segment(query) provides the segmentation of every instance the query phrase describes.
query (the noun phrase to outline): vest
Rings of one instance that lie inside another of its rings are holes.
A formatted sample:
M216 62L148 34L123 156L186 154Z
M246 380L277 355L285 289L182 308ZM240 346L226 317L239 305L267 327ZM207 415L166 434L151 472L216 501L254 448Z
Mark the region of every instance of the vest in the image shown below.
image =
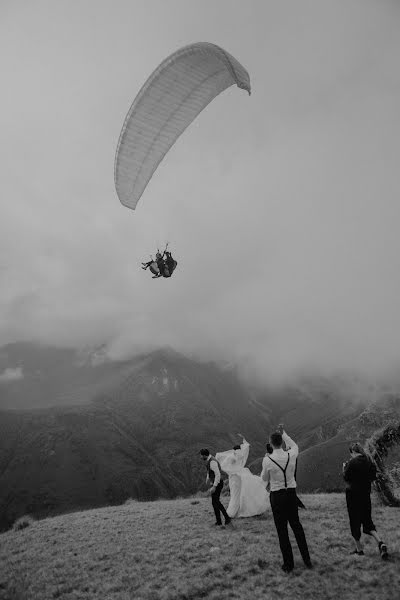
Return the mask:
M215 478L215 474L214 472L211 468L211 462L213 461L217 464L221 479L220 478L220 482L222 482L222 473L221 468L218 461L213 457L211 459L207 461L206 465L209 478L209 480L212 482L210 483L214 483Z

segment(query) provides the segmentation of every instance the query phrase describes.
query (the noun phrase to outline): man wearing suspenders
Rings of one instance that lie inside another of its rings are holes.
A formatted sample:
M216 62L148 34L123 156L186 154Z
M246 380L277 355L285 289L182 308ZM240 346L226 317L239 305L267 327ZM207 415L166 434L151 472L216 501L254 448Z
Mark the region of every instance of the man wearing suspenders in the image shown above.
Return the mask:
M299 520L296 490L295 470L298 453L298 446L283 430L283 426L279 425L279 430L270 435L270 441L273 448L272 454L268 454L263 458L261 478L265 481L270 492L270 501L283 559L282 569L286 572L292 571L294 567L293 553L288 533L288 522L292 529L304 562L309 569L312 565L303 528ZM282 448L284 441L287 451Z

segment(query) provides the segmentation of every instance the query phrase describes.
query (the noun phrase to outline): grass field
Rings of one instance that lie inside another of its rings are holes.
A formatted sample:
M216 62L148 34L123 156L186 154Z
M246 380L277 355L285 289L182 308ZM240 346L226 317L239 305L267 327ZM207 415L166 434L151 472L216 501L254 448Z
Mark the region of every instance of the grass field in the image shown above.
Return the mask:
M349 533L344 494L301 496L308 509L300 512L315 568L311 571L304 568L294 542L296 569L287 576L280 569L281 559L275 530L270 510L263 516L235 521L233 528L215 530L210 498L184 499L146 503L132 501L124 505L70 514L39 521L20 531L8 531L0 536L0 600L193 600L199 598L219 599L270 600L345 600L358 598L362 600L398 600L400 596L400 509L383 507L374 502L373 517L389 548L390 562L380 560L374 540L367 540L364 557L348 555L353 546Z

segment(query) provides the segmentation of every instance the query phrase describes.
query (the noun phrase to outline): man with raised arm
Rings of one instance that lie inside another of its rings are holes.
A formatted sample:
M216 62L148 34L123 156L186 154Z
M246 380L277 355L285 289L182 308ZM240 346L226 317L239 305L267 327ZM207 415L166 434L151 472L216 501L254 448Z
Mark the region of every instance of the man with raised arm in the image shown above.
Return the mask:
M312 568L310 556L304 531L299 519L297 502L295 472L298 453L298 446L287 434L283 429L283 425L279 425L278 430L270 435L270 440L273 450L272 454L267 453L263 460L261 477L267 485L267 489L270 493L270 501L283 559L282 570L288 573L294 569L294 563L292 547L289 539L288 528L288 522L293 531L303 560L307 568ZM286 452L282 447L285 442Z

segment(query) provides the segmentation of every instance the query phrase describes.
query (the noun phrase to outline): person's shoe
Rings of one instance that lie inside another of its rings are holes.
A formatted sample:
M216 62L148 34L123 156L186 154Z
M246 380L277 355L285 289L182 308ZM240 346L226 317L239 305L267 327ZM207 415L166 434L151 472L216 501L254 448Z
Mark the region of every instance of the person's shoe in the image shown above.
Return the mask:
M388 558L388 553L386 544L385 544L382 542L380 542L379 545L379 549L381 557L383 560L387 560Z
M233 519L229 518L225 520L225 524L226 526L231 525L232 525L232 520Z
M306 568L311 569L313 569L313 565L310 559L309 561L305 561L304 563L306 567Z
M364 556L364 552L363 550L359 551L356 549L351 552L350 551L350 555L355 555Z
M219 522L215 522L214 525L216 527L224 527L224 526L223 524Z
M289 566L285 564L284 563L281 567L282 570L286 573L291 573L289 572L293 571L294 567L293 566Z

